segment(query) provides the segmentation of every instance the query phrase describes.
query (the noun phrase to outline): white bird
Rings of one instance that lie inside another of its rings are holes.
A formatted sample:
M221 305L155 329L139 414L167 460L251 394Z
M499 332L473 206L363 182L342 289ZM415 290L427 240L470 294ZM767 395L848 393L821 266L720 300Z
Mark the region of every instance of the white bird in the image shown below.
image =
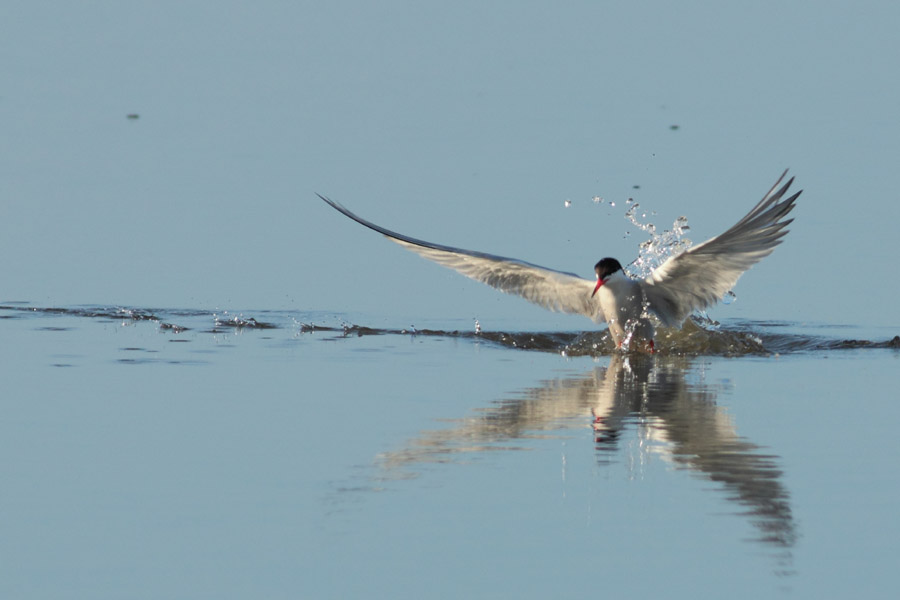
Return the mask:
M667 260L643 280L631 279L623 270L620 262L614 258L604 258L595 264L596 281L592 281L571 273L554 270L519 260L427 242L391 231L359 217L335 201L320 195L321 199L348 217L424 257L504 292L516 295L550 310L583 315L598 323L606 322L616 344L634 350L654 350L654 329L648 313L655 315L663 326L678 327L694 311L702 310L718 302L736 283L743 272L772 252L787 232L785 228L794 219L785 219L802 190L785 199L785 195L793 181L793 177L779 188L788 171L785 171L772 188L751 211L727 231Z

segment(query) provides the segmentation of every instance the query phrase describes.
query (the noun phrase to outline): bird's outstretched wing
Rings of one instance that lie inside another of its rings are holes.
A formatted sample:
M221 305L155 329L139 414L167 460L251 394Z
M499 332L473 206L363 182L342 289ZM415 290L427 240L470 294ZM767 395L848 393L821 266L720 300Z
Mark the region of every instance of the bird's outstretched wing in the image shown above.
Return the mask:
M326 203L353 220L385 236L402 246L430 260L504 292L520 296L531 302L553 311L584 315L599 323L605 320L598 303L591 296L595 282L580 277L574 274L553 270L515 259L431 243L394 232L361 218L338 203L326 197L319 195Z
M742 273L773 251L787 232L785 228L794 219L784 219L793 208L800 191L787 198L783 199L792 182L792 178L779 188L788 171L785 171L776 183L756 206L736 224L725 232L679 255L669 259L651 273L641 284L650 310L656 314L665 325L678 326L692 311L705 309L720 300L736 283Z

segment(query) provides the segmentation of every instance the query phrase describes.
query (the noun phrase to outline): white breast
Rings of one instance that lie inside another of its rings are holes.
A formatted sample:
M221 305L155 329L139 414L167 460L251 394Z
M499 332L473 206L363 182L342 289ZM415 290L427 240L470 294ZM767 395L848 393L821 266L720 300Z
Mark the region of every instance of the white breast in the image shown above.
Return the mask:
M636 281L632 280L619 271L608 278L604 285L600 287L597 293L602 311L606 317L609 328L616 344L620 345L627 335L626 328L631 321L631 327L639 327L640 331L634 330L643 338L652 339L653 331L649 321L641 318L643 311L643 296L640 284Z

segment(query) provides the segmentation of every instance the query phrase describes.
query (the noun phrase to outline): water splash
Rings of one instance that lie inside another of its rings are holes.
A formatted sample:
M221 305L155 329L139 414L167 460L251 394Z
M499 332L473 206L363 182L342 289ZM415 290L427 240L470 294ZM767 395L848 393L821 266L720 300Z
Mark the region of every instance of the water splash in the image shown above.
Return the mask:
M683 216L678 217L673 223L672 228L658 232L656 225L646 220L649 213L639 210L640 204L633 201L623 216L633 225L651 236L639 245L639 257L625 267L626 273L633 278L643 279L672 256L676 256L688 250L692 245L692 241L684 235L690 230L687 218Z
M237 332L247 329L274 329L278 327L271 323L260 321L252 317L245 318L243 314L231 315L227 310L220 313L216 312L213 313L214 326L214 330L221 331L224 329L231 329Z
M492 331L476 320L475 327L461 331L453 329L379 328L349 323L343 315L325 311L260 311L255 317L218 310L121 308L113 306L46 307L6 302L0 305L0 323L10 320L27 319L34 321L30 328L44 332L71 332L71 319L93 320L103 324L120 323L123 315L128 315L128 327L150 327L172 341L195 341L206 335L241 332L251 339L277 339L282 335L295 341L301 332L306 340L330 342L368 336L414 336L470 340L522 351L550 352L569 357L587 356L596 357L620 354L608 330L568 331ZM655 347L660 355L712 356L781 355L797 353L872 350L900 351L900 335L880 339L848 338L845 331L838 336L822 334L816 326L810 333L808 325L777 322L740 321L722 324L692 315L680 329L658 328ZM211 319L217 324L213 327L208 326ZM838 326L841 331L848 326Z
M673 223L671 229L665 229L659 232L655 224L648 220L648 214L651 218L656 215L656 211L648 211L641 209L641 204L630 197L624 202L627 207L623 217L641 231L645 232L649 237L639 245L639 257L623 268L626 274L635 279L644 279L671 257L677 256L692 248L693 242L686 235L690 228L687 217L679 216ZM737 297L733 291L729 291L722 297L722 302L727 305L736 301ZM624 238L631 237L632 231L625 231ZM594 196L595 203L603 200L598 196ZM615 207L615 201L609 201L609 206Z

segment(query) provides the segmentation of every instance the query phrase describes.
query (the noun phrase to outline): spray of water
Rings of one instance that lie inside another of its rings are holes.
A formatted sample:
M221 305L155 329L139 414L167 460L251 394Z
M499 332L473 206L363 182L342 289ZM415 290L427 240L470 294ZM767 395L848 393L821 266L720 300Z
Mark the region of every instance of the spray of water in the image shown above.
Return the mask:
M672 228L658 232L656 227L653 223L646 221L647 213L639 211L640 203L631 203L625 214L625 219L649 235L649 238L639 245L639 256L625 268L627 274L634 278L644 278L669 258L680 254L691 248L693 242L685 235L690 229L687 218L683 216L678 217L674 222Z
M647 211L642 209L639 203L630 198L625 203L627 207L623 217L635 227L646 233L649 237L639 245L639 257L623 268L627 274L634 279L643 279L649 276L651 272L660 266L671 257L678 256L692 247L693 241L686 236L690 228L687 217L681 216L675 219L671 228L658 231L656 225L649 221ZM725 294L722 300L724 304L730 304L735 301L737 297L732 290ZM615 207L615 203L611 201L607 203L610 207ZM652 211L649 214L652 218L656 213ZM599 196L594 199L597 204ZM602 199L598 203L604 203Z

